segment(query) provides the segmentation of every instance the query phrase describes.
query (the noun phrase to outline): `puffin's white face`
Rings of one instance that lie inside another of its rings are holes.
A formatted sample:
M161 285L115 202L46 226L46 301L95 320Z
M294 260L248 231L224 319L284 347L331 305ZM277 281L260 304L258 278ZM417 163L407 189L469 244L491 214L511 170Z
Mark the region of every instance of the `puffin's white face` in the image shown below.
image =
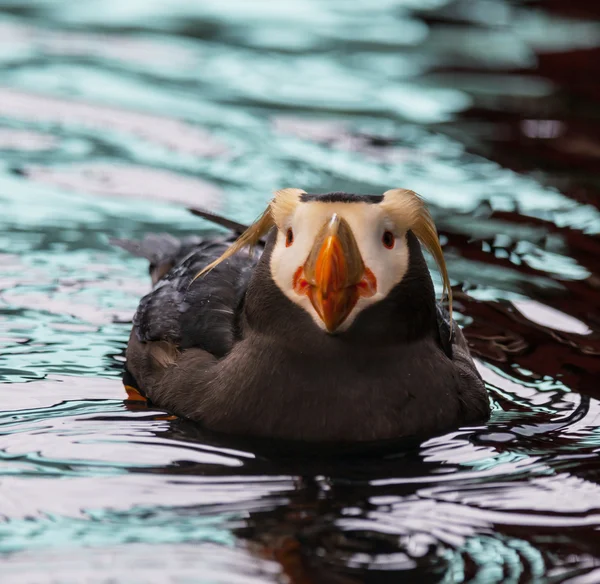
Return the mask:
M366 202L332 202L310 200L289 206L275 215L278 232L270 263L272 276L278 286L288 298L308 312L319 327L330 333L346 330L362 310L385 297L403 278L408 270L409 254L406 239L406 226L399 223L383 204Z

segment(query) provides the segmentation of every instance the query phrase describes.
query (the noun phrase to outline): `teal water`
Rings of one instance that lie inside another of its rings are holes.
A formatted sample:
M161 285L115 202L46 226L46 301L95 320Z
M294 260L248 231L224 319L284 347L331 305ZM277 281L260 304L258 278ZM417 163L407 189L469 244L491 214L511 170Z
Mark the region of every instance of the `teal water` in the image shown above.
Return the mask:
M387 0L378 2L329 0L184 2L91 0L86 2L0 0L0 582L193 582L229 584L263 582L567 582L590 584L600 581L600 358L598 152L594 70L581 71L575 56L600 48L600 17L539 11L532 3ZM275 457L211 439L193 426L128 400L120 378L131 318L140 297L150 289L146 264L109 245L109 237L139 238L152 231L184 236L213 229L185 209L199 205L246 223L256 218L275 189L288 185L318 192L334 190L379 193L398 185L416 190L429 201L442 235L459 313L495 407L488 426L462 429L385 458L323 462ZM553 75L546 55L566 55L568 67L589 81L578 86L573 76Z

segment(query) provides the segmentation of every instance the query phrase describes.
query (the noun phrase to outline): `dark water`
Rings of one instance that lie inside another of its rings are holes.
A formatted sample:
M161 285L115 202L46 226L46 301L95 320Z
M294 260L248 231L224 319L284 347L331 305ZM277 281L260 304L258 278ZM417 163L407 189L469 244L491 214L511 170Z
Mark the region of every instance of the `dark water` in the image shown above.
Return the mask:
M0 458L0 579L1 583L162 582L242 583L559 582L600 583L600 238L600 8L592 2L321 0L85 1L0 1ZM123 352L137 299L149 289L145 263L109 246L108 237L137 237L156 230L185 235L209 228L184 210L190 204L208 207L241 221L253 220L276 187L379 193L396 186L412 188L428 198L442 234L459 313L495 407L488 426L465 428L377 458L356 455L327 461L274 454L204 435L200 429L128 400L120 380Z

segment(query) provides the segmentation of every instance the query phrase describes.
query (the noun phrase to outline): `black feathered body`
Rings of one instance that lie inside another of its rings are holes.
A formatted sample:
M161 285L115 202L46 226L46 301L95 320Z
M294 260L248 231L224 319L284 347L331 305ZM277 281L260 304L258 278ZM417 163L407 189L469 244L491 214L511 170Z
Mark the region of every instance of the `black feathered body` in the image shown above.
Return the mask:
M433 285L417 239L409 232L407 238L410 255L410 268L400 284L385 299L363 310L346 332L330 336L317 327L308 313L288 299L279 289L270 275L269 259L276 235L272 233L261 256L238 253L192 283L197 272L221 255L227 246L225 241L198 241L155 285L154 289L140 303L127 353L128 367L152 402L179 415L203 422L212 429L232 433L316 441L353 441L374 440L435 433L467 423L483 420L490 414L486 390L470 356L463 334L435 301ZM180 351L174 364L159 368L151 347L166 343Z

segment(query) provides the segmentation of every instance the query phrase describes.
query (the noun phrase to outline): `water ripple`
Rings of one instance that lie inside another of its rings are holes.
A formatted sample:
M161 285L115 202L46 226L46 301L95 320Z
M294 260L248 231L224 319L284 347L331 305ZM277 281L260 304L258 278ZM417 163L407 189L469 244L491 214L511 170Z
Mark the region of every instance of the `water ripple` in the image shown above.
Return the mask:
M600 553L600 391L599 208L595 165L598 150L593 114L597 89L593 69L600 43L600 19L592 10L585 19L526 3L390 0L375 3L301 0L274 2L93 1L82 3L0 0L0 498L0 558L3 582L273 582L354 584L360 582L597 582ZM188 205L206 206L243 222L254 220L276 187L379 193L395 185L413 188L431 203L453 280L457 314L489 390L493 411L491 421L381 453L314 457L216 435L127 396L120 379L131 315L149 287L145 262L109 245L109 237L139 238L152 231L183 236L206 231L208 225L185 210Z

